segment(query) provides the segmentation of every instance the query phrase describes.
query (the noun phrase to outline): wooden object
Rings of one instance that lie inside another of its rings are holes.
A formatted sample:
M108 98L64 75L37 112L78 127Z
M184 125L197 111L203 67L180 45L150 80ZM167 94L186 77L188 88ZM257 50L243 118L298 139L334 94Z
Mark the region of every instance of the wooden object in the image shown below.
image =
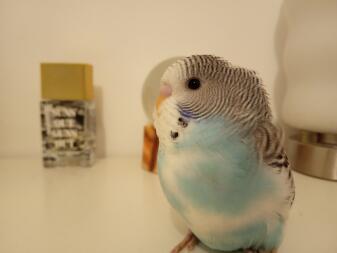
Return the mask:
M144 126L144 133L143 154L143 168L148 171L152 172L157 173L157 157L159 141L154 127L153 124L149 124Z

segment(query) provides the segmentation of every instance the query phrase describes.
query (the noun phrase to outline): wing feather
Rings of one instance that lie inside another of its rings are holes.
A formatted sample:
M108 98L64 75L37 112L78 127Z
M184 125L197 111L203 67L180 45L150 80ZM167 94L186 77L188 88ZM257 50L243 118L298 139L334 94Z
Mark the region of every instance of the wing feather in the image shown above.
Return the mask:
M276 126L270 122L266 121L259 125L254 134L255 143L257 151L260 157L266 165L272 169L277 173L284 175L286 175L287 182L289 186L289 195L287 199L291 206L293 202L295 197L295 189L294 182L289 161L283 146L283 133L282 129Z

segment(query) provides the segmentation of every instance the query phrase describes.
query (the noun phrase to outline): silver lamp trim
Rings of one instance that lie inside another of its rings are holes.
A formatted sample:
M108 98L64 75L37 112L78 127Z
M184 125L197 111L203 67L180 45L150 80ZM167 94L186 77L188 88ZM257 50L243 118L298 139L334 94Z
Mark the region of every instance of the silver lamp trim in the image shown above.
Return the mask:
M287 138L286 145L287 152L292 165L293 170L311 176L323 179L332 180L337 181L337 134L332 134L318 133L305 130L297 130L295 129L291 135Z

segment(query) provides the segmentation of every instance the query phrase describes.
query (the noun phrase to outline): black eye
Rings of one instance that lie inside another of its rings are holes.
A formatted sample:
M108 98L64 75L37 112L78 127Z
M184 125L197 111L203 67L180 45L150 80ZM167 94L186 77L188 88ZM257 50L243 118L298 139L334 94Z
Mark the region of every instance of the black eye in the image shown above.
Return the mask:
M187 87L192 90L196 90L200 88L201 84L200 80L196 78L193 78L189 79L187 83Z

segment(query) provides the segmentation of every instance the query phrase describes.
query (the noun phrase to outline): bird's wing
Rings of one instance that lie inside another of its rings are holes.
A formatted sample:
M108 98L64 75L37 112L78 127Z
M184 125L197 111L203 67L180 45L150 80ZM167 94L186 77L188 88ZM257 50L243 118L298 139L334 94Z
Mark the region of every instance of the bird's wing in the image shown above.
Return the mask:
M295 195L295 187L290 165L283 145L283 133L282 129L277 127L270 122L266 121L259 125L255 131L254 136L256 148L261 158L265 164L272 169L277 173L282 174L286 174L289 185L289 204L292 205Z

